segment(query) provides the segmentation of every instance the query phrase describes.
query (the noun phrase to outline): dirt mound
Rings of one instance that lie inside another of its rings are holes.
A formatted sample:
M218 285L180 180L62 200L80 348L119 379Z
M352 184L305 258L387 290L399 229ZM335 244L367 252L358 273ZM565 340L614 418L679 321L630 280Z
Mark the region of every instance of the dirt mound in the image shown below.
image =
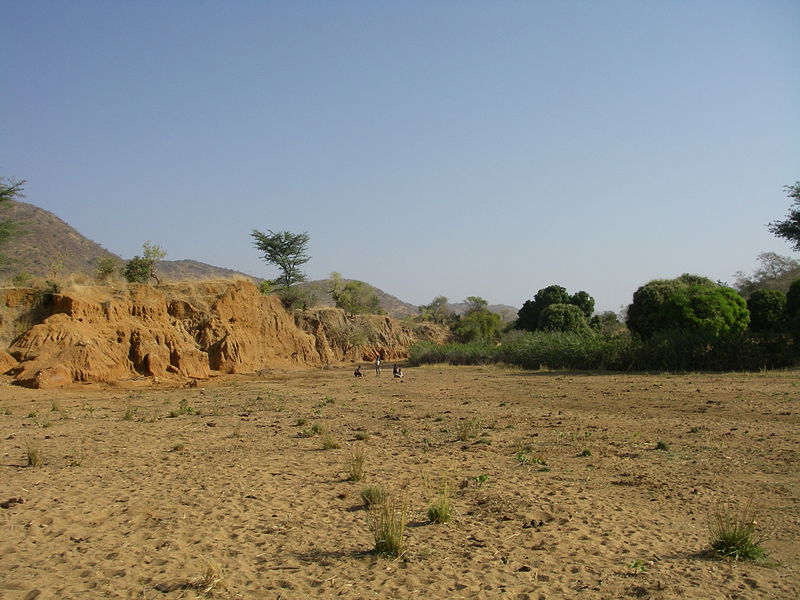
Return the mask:
M0 355L0 366L13 373L15 383L36 388L54 387L73 382L103 382L140 377L205 379L215 373L246 373L268 368L292 368L314 366L345 360L373 360L379 353L385 361L405 357L414 338L412 332L388 317L370 316L348 318L339 309L321 309L293 317L283 307L277 297L262 295L252 283L245 281L219 281L167 285L156 288L133 284L116 290L104 287L80 287L54 295L47 300L43 319L12 341L6 361ZM32 315L35 309L24 305L22 298L33 299L15 290L8 290L5 306L15 305L18 314Z

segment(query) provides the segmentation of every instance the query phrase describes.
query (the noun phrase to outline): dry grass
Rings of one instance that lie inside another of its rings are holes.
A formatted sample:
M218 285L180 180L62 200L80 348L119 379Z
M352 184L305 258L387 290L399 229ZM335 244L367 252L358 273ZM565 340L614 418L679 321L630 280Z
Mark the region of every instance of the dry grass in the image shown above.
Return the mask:
M365 452L363 446L357 446L351 450L349 460L347 464L347 470L348 480L355 482L361 481L364 477L365 471Z
M26 442L26 467L39 467L43 466L44 462L42 451L39 447L31 442Z
M194 587L206 596L211 597L217 589L224 589L224 577L222 571L217 565L204 558L206 564L201 576L196 582Z
M407 520L407 503L405 499L393 499L389 498L382 504L373 506L370 510L369 519L369 526L374 538L374 552L380 556L396 558L402 556L405 551L404 540L405 527Z

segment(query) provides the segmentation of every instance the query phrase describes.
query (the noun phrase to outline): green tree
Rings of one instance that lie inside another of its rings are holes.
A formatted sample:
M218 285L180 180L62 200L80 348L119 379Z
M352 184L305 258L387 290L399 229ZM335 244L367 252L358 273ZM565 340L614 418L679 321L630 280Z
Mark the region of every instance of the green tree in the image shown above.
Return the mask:
M467 316L473 313L478 312L488 311L488 301L487 301L481 297L475 296L470 296L465 299L467 306L465 313L466 317Z
M498 314L484 309L482 310L474 310L457 319L453 326L453 331L459 341L463 342L482 341L489 341L497 338L502 324L502 317Z
M718 285L709 279L691 274L684 274L675 279L665 280L661 279L653 280L637 289L633 296L633 302L628 306L626 323L629 329L643 338L651 337L658 330L668 329L672 326L670 322L665 320L665 314L662 310L663 306L678 290L687 288L692 285L700 285L712 288Z
M311 259L307 254L307 248L310 238L307 232L296 234L287 231L275 232L268 230L267 234L254 229L251 234L256 248L263 253L263 261L275 266L281 271L281 275L274 281L282 288L288 288L297 283L305 281L307 276L299 268Z
M794 185L784 187L789 198L793 200L785 220L781 221L773 221L768 226L771 233L780 238L784 239L790 243L795 251L800 251L800 181L796 181Z
M578 306L573 304L557 303L546 306L542 311L539 318L539 324L538 329L546 331L558 331L585 334L590 332L589 324L582 309Z
M334 300L336 307L342 309L351 316L359 313L380 314L383 312L380 306L380 299L372 287L363 282L354 280L345 281L340 273L334 271L331 275L331 294Z
M586 291L580 291L570 296L564 287L557 285L551 285L539 290L532 300L526 301L518 313L516 328L531 331L542 329L541 320L541 314L548 306L556 304L576 306L582 313L587 321L594 311L595 301Z
M17 199L24 197L23 193L25 180L18 181L12 180L5 181L3 177L0 177L0 210L4 210ZM1 250L19 231L19 223L12 218L0 219L0 270L5 270L9 268L11 261Z
M584 291L579 291L572 295L569 303L580 308L587 320L591 318L594 312L595 304L594 298Z
M749 324L749 312L745 301L735 290L722 286L693 285L677 290L671 295L660 309L661 316L660 320L663 324L663 329L676 329L689 331L715 338L743 332Z
M532 331L539 329L539 318L542 311L548 306L552 304L569 304L570 298L565 288L557 285L551 285L539 290L535 295L533 300L526 301L518 312L517 328Z
M156 263L166 257L166 252L159 246L148 241L143 244L143 252L142 256L137 255L128 261L123 271L123 275L130 283L146 283L151 277L156 280L157 285L161 283L156 270Z
M780 329L784 322L786 302L786 295L782 292L775 290L767 290L763 289L754 291L747 300L747 305L750 315L750 329L754 331L775 331Z
M449 324L452 320L453 316L448 306L448 299L444 296L438 296L433 299L431 303L427 305L421 305L418 309L421 319L434 322L438 324L445 325Z

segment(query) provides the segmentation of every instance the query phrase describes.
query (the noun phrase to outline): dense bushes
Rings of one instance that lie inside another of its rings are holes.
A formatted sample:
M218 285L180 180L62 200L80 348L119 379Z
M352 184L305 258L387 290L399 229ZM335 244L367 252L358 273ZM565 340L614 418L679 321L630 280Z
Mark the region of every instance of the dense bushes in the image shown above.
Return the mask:
M628 309L626 330L613 313L587 319L594 306L594 300L585 291L569 296L564 287L554 285L542 289L519 310L516 329L506 334L500 342L483 332L479 322L454 332L461 343L438 345L430 343L418 344L411 348L411 364L435 363L470 364L504 363L532 369L538 368L628 371L755 370L793 366L800 356L800 280L793 283L785 297L782 292L764 291L754 292L748 302L733 289L700 276L686 274L672 280L654 280L638 288ZM461 325L467 325L470 320L462 318Z
M418 343L411 348L410 361L413 365L442 363L464 365L503 363L529 369L549 368L559 369L631 371L750 370L785 367L793 364L795 359L788 335L776 333L742 333L712 340L702 333L682 330L660 332L646 341L627 334L608 336L597 334L584 335L566 332L517 332L500 343L475 342L440 345L429 342Z

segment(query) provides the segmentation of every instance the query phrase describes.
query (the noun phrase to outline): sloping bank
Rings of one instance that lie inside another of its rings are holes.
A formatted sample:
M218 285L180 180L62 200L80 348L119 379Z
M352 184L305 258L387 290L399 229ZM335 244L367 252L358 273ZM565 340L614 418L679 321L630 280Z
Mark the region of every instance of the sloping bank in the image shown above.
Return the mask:
M0 358L0 366L17 384L39 388L54 387L74 382L105 382L141 377L204 379L216 373L250 373L262 370L317 367L343 361L372 361L378 353L387 361L406 357L415 336L396 320L383 316L346 317L340 309L326 308L294 314L286 311L277 297L261 295L254 285L246 281L215 281L157 286L131 284L115 290L107 287L78 287L42 299L30 291L10 290L0 291L3 308L1 324L7 338L9 331L23 329Z

